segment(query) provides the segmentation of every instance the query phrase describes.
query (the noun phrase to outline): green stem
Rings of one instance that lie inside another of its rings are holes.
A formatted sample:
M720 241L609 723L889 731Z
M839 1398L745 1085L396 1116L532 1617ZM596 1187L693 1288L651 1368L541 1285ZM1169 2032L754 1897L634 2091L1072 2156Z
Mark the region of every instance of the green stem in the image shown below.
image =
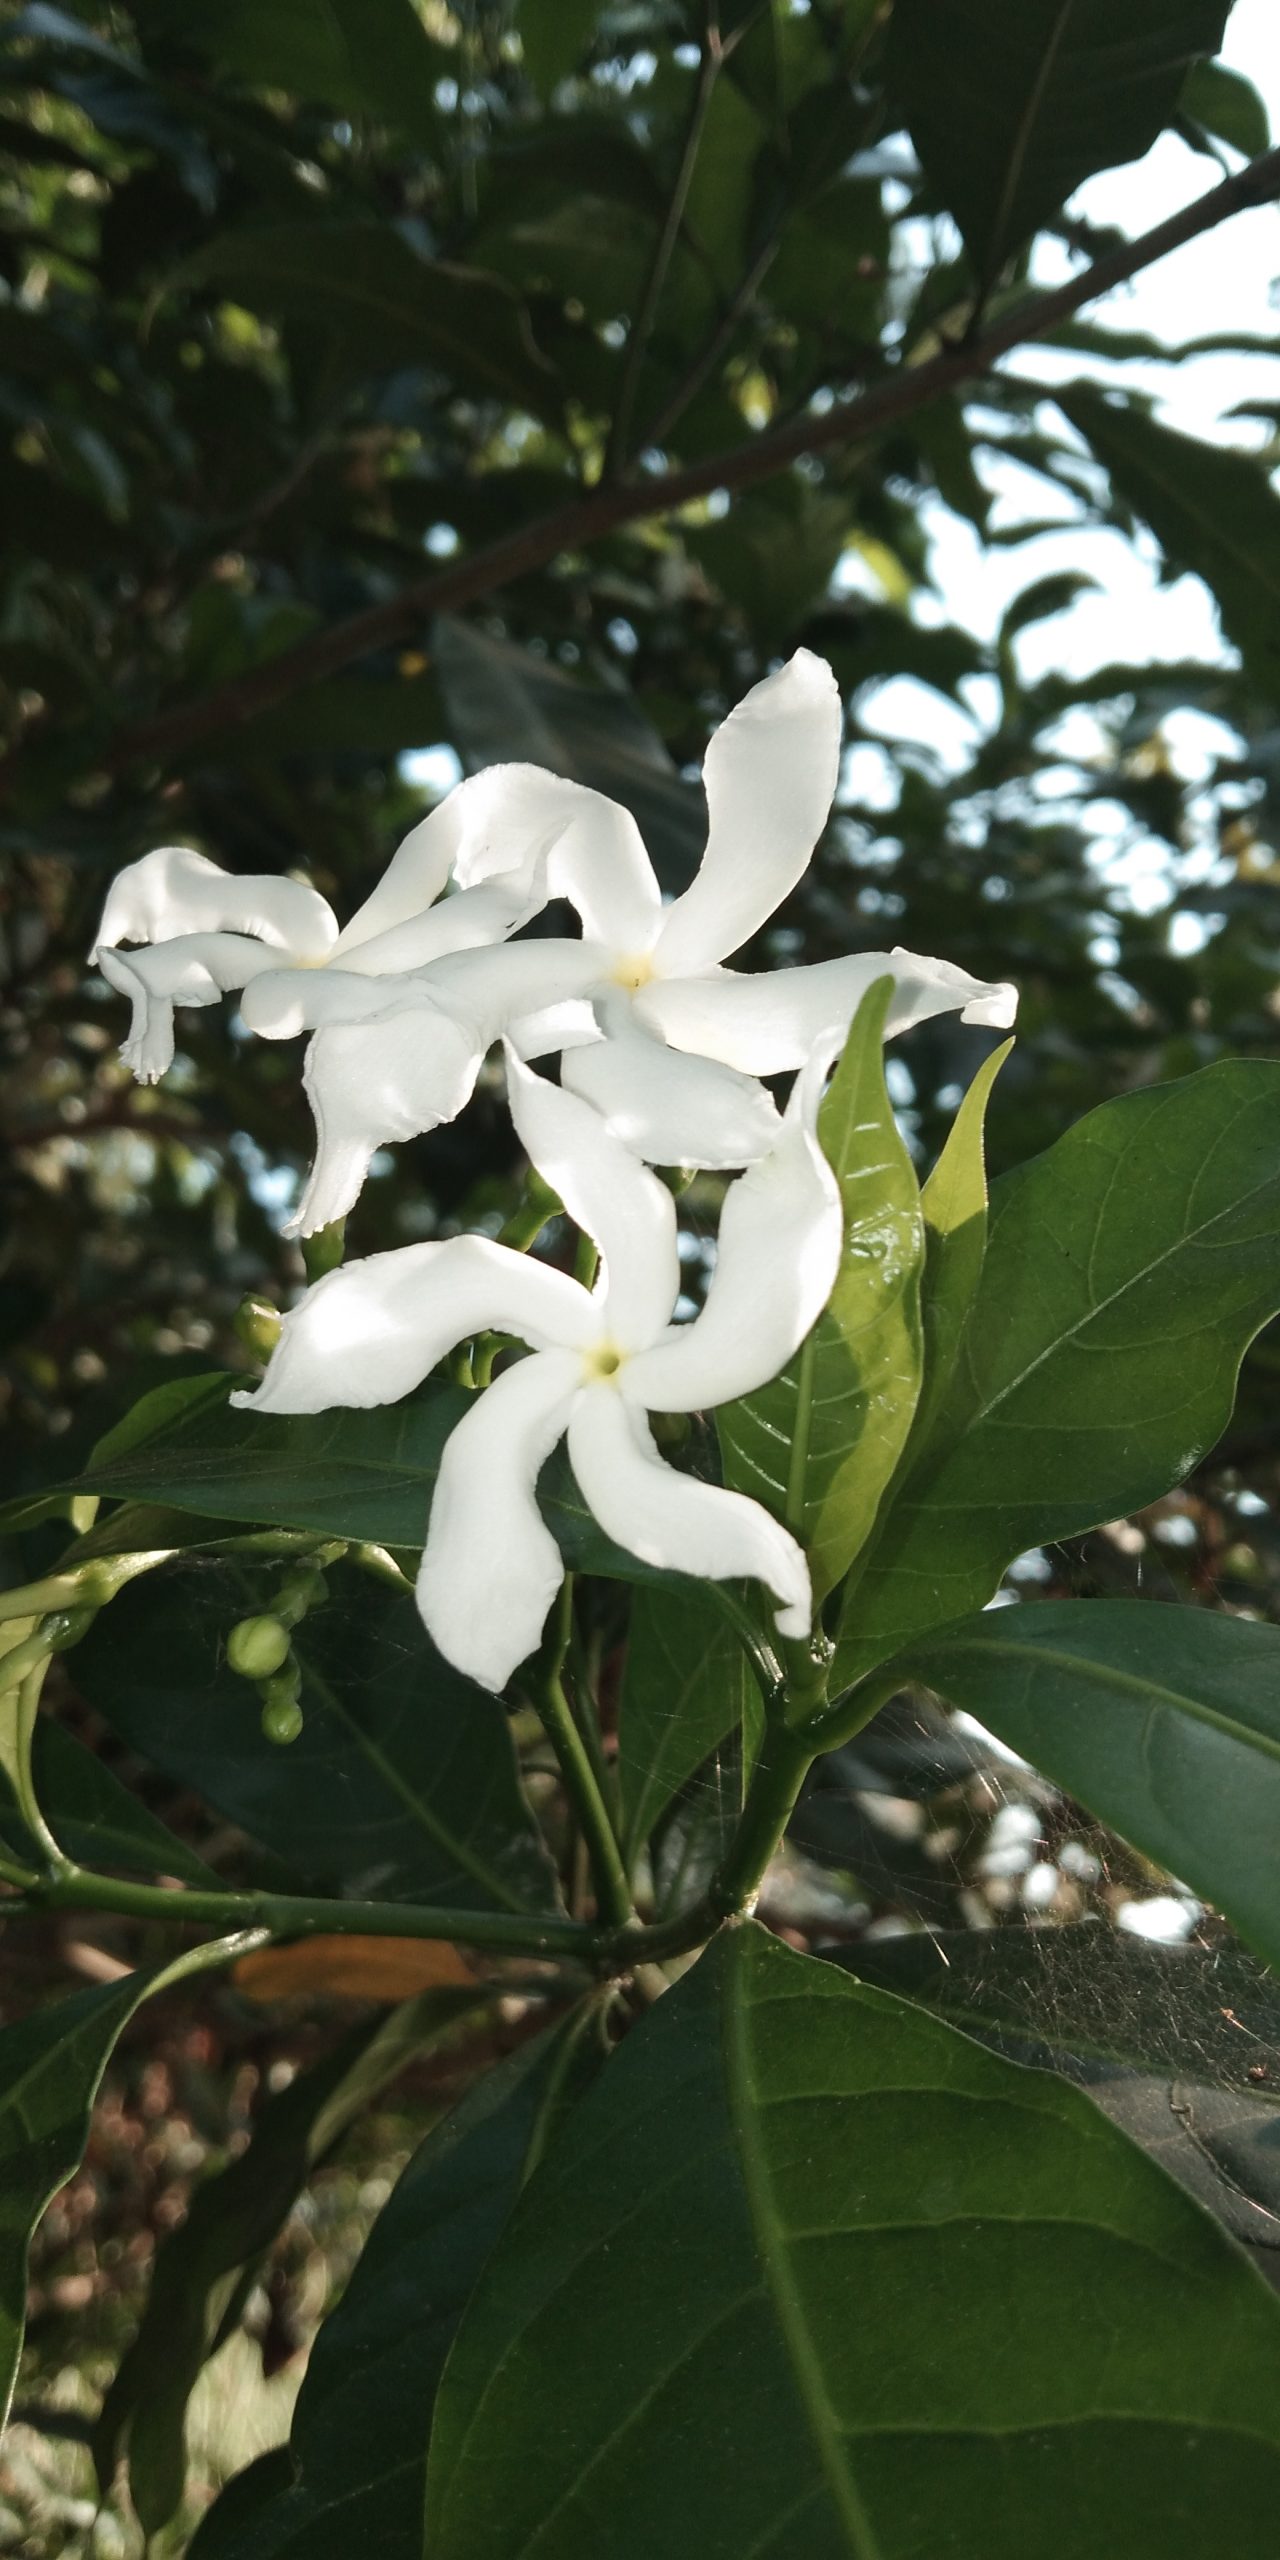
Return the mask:
M885 1703L905 1685L901 1675L882 1671L878 1677L870 1674L824 1709L806 1729L817 1753L839 1749L864 1729Z
M526 1187L525 1195L500 1230L497 1242L517 1252L527 1252L550 1220L561 1213L561 1203L558 1196L535 1174L531 1172Z
M575 1810L589 1857L599 1916L620 1931L635 1920L631 1891L619 1842L587 1747L564 1689L562 1674L572 1627L573 1577L565 1575L552 1634L531 1695L553 1747L567 1793Z
M32 1746L42 1688L51 1656L47 1645L16 1686L16 1698L9 1691L0 1703L0 1711L9 1712L11 1696L15 1722L11 1745L4 1750L5 1769L13 1786L22 1820L51 1869L65 1865L64 1852L45 1820L37 1796L32 1773ZM24 1645L1 1668L14 1664L30 1649Z
M278 1938L303 1938L322 1933L412 1937L547 1957L575 1957L588 1961L601 1950L598 1932L557 1915L501 1913L390 1902L365 1902L251 1892L169 1889L98 1875L66 1863L57 1872L28 1885L24 1907L33 1910L69 1908L105 1910L140 1919L160 1919L177 1926L198 1921L222 1929L263 1929Z

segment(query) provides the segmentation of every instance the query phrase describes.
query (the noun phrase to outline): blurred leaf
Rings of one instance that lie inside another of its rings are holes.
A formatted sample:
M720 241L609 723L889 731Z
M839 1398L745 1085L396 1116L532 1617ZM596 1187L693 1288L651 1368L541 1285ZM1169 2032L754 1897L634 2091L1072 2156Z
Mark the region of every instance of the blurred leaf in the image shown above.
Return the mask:
M1110 472L1116 489L1149 524L1172 564L1201 576L1217 601L1226 638L1239 649L1255 684L1272 699L1280 682L1280 504L1261 462L1251 455L1180 433L1132 406L1119 406L1091 385L1078 384L1052 395Z
M435 80L448 65L448 54L431 42L411 0L315 0L187 0L143 0L138 12L145 31L167 31L256 86L283 89L339 107L372 111L423 141L439 140L439 120L432 94Z
M904 1652L902 1677L919 1681L972 1713L1009 1746L1225 1915L1267 1961L1280 1966L1280 1876L1273 1848L1280 1823L1280 1630L1199 1609L1120 1600L1033 1604L981 1615Z
M1174 112L1191 61L1218 52L1230 0L1131 0L1121 13L1096 0L896 0L889 31L887 71L892 107L908 128L931 185L955 218L981 278L991 281L1010 255L1093 173L1142 157Z
M1184 83L1180 102L1185 114L1247 157L1259 156L1269 148L1271 139L1267 107L1252 82L1221 61L1200 60L1193 64Z
M232 1974L236 1989L258 2003L323 1996L384 2002L402 2001L446 1986L465 1987L474 1983L472 1971L452 1944L424 1939L320 1933L289 1944L262 1948L241 1959Z
M700 863L706 839L705 809L700 792L678 775L663 746L626 689L580 682L523 649L447 615L436 623L435 661L441 687L469 771L509 760L528 761L600 792L629 809L640 828L663 886L676 891L687 885Z
M695 1587L683 1592L637 1590L631 1609L624 1676L618 1710L618 1770L627 1843L634 1849L650 1835L666 1808L706 1759L737 1729L752 1730L759 1715L759 1695L738 1634L714 1601Z
M831 489L818 487L799 474L788 474L740 496L722 519L684 529L685 546L730 602L739 606L756 633L768 644L783 643L827 589L843 550L850 521L850 500Z
M190 1574L156 1574L130 1586L99 1618L75 1654L76 1674L84 1693L128 1744L274 1853L295 1875L357 1896L419 1899L474 1908L547 1909L555 1896L552 1875L519 1790L505 1716L497 1701L446 1666L430 1645L412 1602L351 1571L335 1577L333 1597L296 1630L293 1647L302 1667L303 1731L286 1751L263 1738L258 1689L229 1670L221 1655L225 1636L255 1595L241 1573L225 1566Z
M434 2560L511 2560L543 2543L561 2560L597 2560L601 2512L610 2514L610 2560L698 2560L715 2551L847 2553L899 2560L963 2549L980 2503L983 2555L1011 2560L1042 2536L1047 2512L1060 2539L1098 2540L1126 2560L1197 2560L1230 2515L1233 2560L1269 2554L1280 2475L1280 2308L1216 2227L1073 2088L996 2057L929 2015L785 1949L751 1924L721 1937L627 2039L526 2191L472 2298L441 2386L429 2464L426 2537ZM999 2445L999 2498L987 2499L993 2442ZM1016 2337L1016 2353L991 2353L998 2335Z
M0 2343L0 2413L7 2414L24 2332L29 2238L49 2202L78 2167L88 2136L91 2112L103 2070L116 2041L136 2009L150 1995L193 1974L229 1962L253 1942L243 1934L187 1950L170 1963L131 1974L111 1984L93 1986L0 2031Z
M1120 1096L1078 1122L1051 1150L996 1182L983 1272L948 1393L922 1457L905 1480L847 1600L835 1676L845 1684L898 1650L907 1637L987 1602L1007 1562L1025 1550L1141 1508L1182 1479L1226 1425L1243 1350L1280 1301L1280 1069L1267 1061L1223 1062L1174 1084Z
M516 19L525 67L541 98L548 100L560 81L575 69L590 40L601 11L601 0L517 0Z
M405 2554L420 2551L424 2469L435 2391L457 2324L530 2169L556 2139L559 2125L605 2057L593 2001L484 2076L418 2150L377 2222L349 2284L315 2342L298 2402L285 2466L272 2455L251 2496L243 2473L211 2510L191 2544L190 2560L349 2560L354 2549Z
M92 1870L146 1877L169 1876L194 1886L213 1887L219 1881L210 1869L130 1792L96 1751L79 1742L52 1714L41 1713L33 1735L33 1770L37 1797L56 1838L72 1860ZM39 1868L43 1855L26 1831L6 1774L0 1771L0 1840L14 1856Z
M380 2022L355 2028L322 2061L267 2099L256 2118L246 2150L196 2187L184 2220L159 2246L143 2318L106 2394L94 2433L94 2457L100 2489L106 2494L122 2459L127 2459L131 2502L148 2536L161 2530L181 2503L186 2477L186 2408L201 2368L228 2332L253 2271L274 2240L311 2171L325 2159L368 2103L416 2056L448 2039L484 1993L472 1983L465 1992L429 1991Z
M818 1120L819 1141L840 1182L845 1224L843 1261L826 1311L777 1382L716 1412L727 1483L759 1500L794 1530L807 1548L816 1599L836 1584L862 1546L906 1440L922 1376L919 1293L924 1239L919 1194L909 1155L898 1131L884 1081L883 1027L894 987L884 978L864 995Z

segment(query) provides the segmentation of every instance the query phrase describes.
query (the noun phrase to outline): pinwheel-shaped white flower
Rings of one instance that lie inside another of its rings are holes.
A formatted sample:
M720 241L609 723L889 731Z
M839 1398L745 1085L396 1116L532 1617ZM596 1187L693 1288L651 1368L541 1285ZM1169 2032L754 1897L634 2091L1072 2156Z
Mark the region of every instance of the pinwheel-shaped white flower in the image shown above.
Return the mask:
M130 1032L120 1054L142 1082L156 1082L173 1061L175 1006L208 1006L225 992L243 990L245 1021L267 1036L284 1036L325 1023L367 1019L387 1005L385 979L423 970L441 957L500 941L543 904L547 825L563 827L564 815L530 826L527 777L535 768L495 768L461 785L405 838L376 888L344 930L319 892L287 877L230 875L208 857L187 847L160 847L129 867L112 883L90 958L134 1007ZM474 876L472 885L448 901L442 895L460 860Z
M703 766L709 825L704 861L690 889L666 907L636 824L624 809L587 788L532 768L506 768L510 822L546 848L547 896L569 899L582 918L582 942L526 942L505 954L502 990L486 959L449 963L429 973L432 995L469 1018L475 1038L507 1028L526 1059L562 1050L562 1082L600 1109L615 1133L645 1161L730 1169L753 1162L776 1141L779 1114L759 1078L799 1067L825 1035L843 1036L864 992L885 974L896 981L887 1030L897 1034L940 1012L959 1010L966 1021L1005 1027L1014 1020L1016 990L980 981L946 962L898 949L748 976L721 965L766 923L803 874L828 815L837 779L842 726L839 695L830 667L804 650L749 693L711 740ZM312 1049L307 1078L324 1145L303 1222L320 1223L350 1206L376 1147L434 1125L440 1115L431 1053L412 1023L395 1019L394 1003L421 999L403 987L377 1023L321 1032ZM495 851L476 834L459 851L455 877L470 890L492 877Z
M394 1402L413 1389L457 1342L491 1329L518 1336L534 1353L500 1374L453 1431L443 1453L418 1585L420 1612L441 1653L475 1680L498 1690L535 1647L564 1566L535 1501L538 1473L563 1434L583 1499L608 1536L650 1565L715 1579L755 1576L775 1595L779 1630L799 1636L810 1626L811 1594L805 1555L787 1531L750 1498L676 1472L658 1455L645 1414L711 1407L756 1389L783 1369L827 1302L838 1266L842 1227L838 1186L816 1142L815 1119L826 1059L817 1056L800 1076L772 1150L730 1187L721 1216L718 1257L702 1313L686 1326L671 1323L681 1284L674 1203L667 1189L612 1135L590 1106L509 1060L513 1116L532 1161L601 1252L601 1274L592 1292L549 1266L473 1235L390 1251L325 1276L288 1316L260 1387L233 1400L258 1411L293 1413Z

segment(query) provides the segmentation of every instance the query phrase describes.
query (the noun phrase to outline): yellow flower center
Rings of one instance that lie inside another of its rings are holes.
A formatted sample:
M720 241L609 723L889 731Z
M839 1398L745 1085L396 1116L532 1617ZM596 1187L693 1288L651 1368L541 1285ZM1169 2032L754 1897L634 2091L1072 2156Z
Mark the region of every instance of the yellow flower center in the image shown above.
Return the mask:
M584 1355L584 1368L587 1381L592 1382L612 1379L622 1367L625 1355L612 1344L605 1342L595 1346Z
M634 991L649 983L655 975L652 955L647 952L620 955L615 961L610 974L613 983L629 990Z

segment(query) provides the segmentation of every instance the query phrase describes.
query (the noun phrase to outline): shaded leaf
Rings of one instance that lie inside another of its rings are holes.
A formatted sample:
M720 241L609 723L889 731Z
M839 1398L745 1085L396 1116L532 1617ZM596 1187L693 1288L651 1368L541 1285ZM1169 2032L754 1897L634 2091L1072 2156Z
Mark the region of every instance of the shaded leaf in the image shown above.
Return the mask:
M587 47L600 14L601 0L517 0L516 19L525 67L540 96L546 101L562 79L573 71Z
M471 2301L440 2389L429 2467L426 2541L434 2560L507 2560L544 2546L560 2560L597 2560L602 2515L610 2517L610 2560L702 2560L707 2551L888 2560L969 2560L978 2506L985 2560L1019 2560L1045 2528L1123 2560L1197 2560L1229 2514L1236 2560L1270 2554L1280 2482L1280 2308L1212 2222L1074 2088L996 2057L927 2014L773 1942L751 1925L723 1936L626 2041L525 2194Z
M1221 61L1200 60L1190 68L1179 100L1184 112L1211 133L1249 157L1259 156L1269 148L1271 138L1267 107L1252 82Z
M726 1738L745 1726L750 1731L758 1716L758 1691L739 1636L713 1600L695 1586L681 1592L638 1590L631 1609L625 1669L618 1711L618 1766L626 1841L632 1850L647 1838L673 1798Z
M88 1749L51 1714L38 1716L31 1746L36 1796L59 1843L72 1860L91 1869L145 1877L170 1876L195 1886L212 1887L219 1881L199 1857L129 1790L95 1750ZM13 1856L39 1867L43 1855L26 1830L6 1773L0 1772L0 1839Z
M165 29L256 86L283 89L336 106L376 112L396 126L427 141L436 137L439 120L432 97L433 83L449 58L430 42L412 0L272 0L264 7L261 0L146 0L141 15L145 29Z

